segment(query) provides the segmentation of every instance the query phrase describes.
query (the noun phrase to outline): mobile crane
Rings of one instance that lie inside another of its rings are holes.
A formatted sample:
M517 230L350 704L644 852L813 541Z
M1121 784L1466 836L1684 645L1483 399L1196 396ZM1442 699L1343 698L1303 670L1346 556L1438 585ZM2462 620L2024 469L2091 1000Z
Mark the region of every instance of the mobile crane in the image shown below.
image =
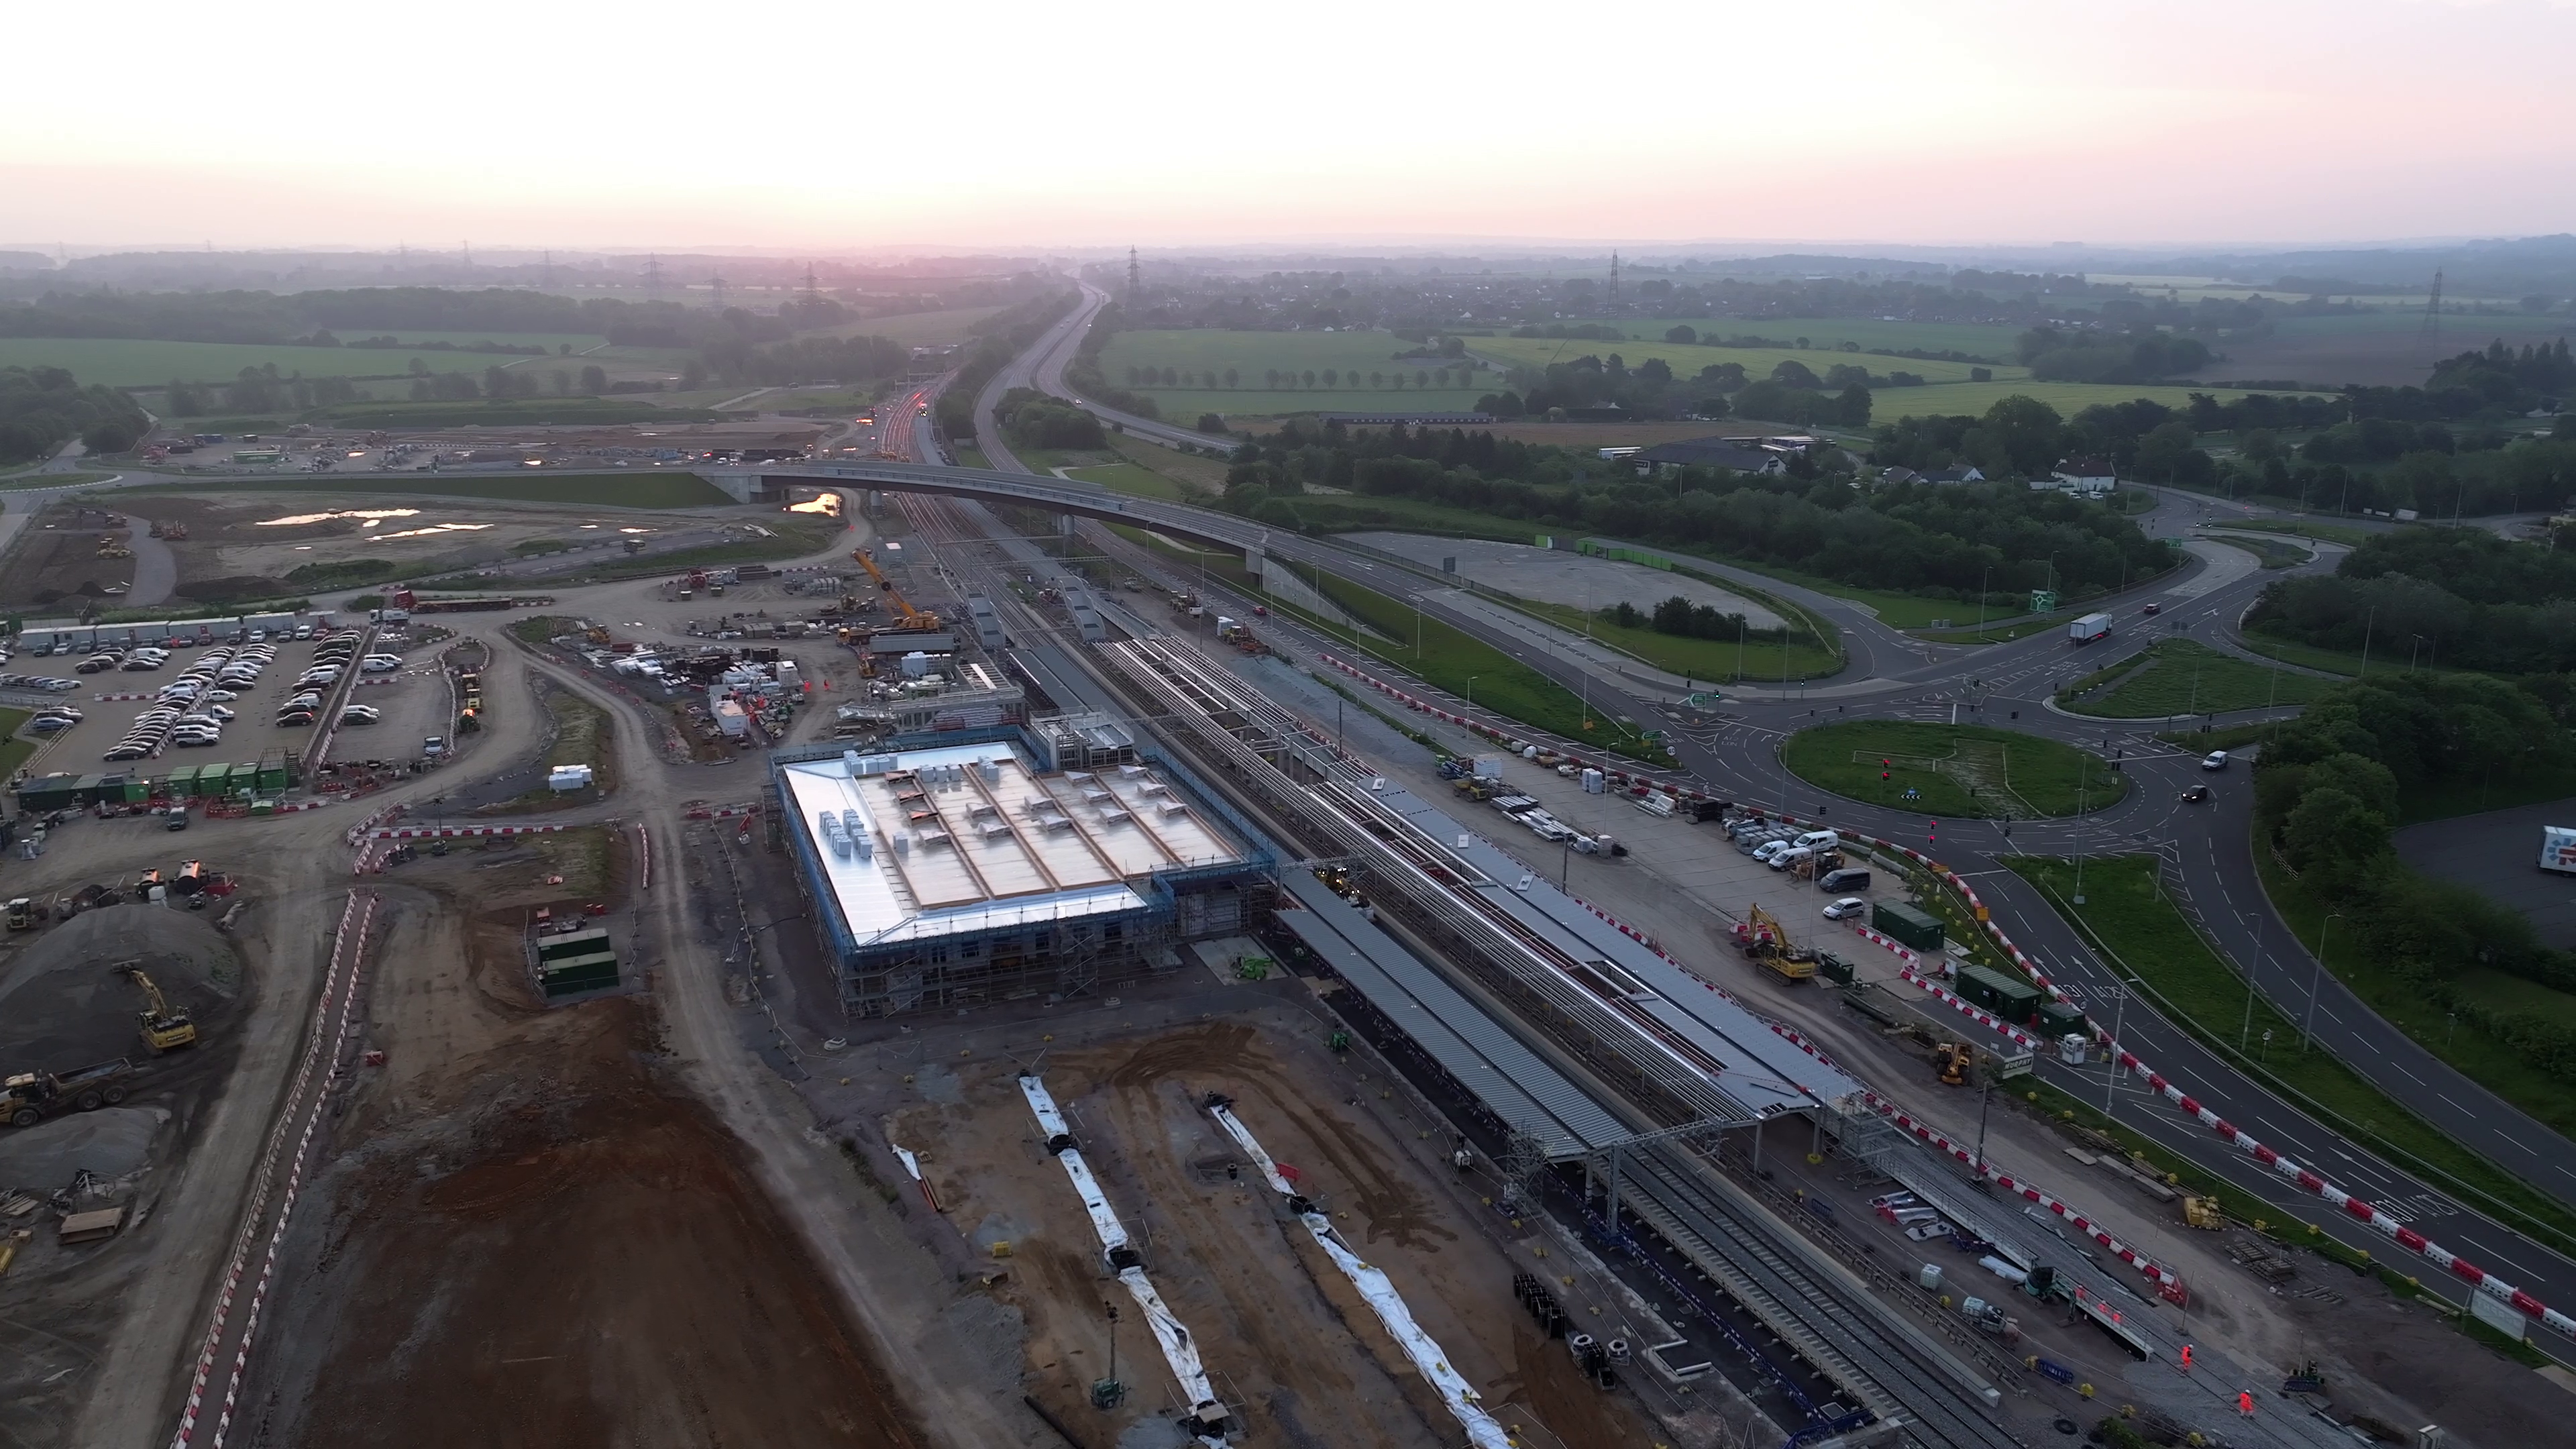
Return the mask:
M188 1014L172 1010L161 991L147 974L139 960L119 964L113 970L134 981L144 995L146 1006L137 1016L140 1033L147 1046L157 1053L192 1045L198 1040L197 1028Z
M888 603L895 609L899 622L895 627L901 630L935 631L943 627L939 615L918 610L903 597L866 549L853 550L851 556L875 582Z

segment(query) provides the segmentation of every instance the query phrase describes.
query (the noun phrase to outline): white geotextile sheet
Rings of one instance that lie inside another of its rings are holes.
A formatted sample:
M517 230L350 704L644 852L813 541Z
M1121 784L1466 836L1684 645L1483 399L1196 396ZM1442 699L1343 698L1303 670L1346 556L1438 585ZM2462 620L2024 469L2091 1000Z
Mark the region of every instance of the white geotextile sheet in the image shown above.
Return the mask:
M1312 1237L1365 1297L1383 1324L1428 1382L1434 1386L1478 1449L1511 1449L1511 1441L1503 1427L1480 1407L1480 1395L1450 1363L1438 1343L1418 1326L1401 1296L1384 1273L1363 1261L1337 1238L1324 1214L1309 1212L1300 1217ZM1210 1109L1221 1125L1255 1161L1273 1188L1284 1195L1296 1196L1296 1190L1251 1133L1229 1109L1221 1106Z
M1117 1276L1139 1307L1168 1364L1194 1409L1217 1398L1188 1328L1167 1307L1141 1267L1122 1269ZM1083 1201L1105 1252L1126 1246L1129 1239L1078 1148L1056 1154ZM1017 1079L1043 1131L1051 1138L1069 1133L1065 1120L1039 1078L1026 1074ZM1199 1443L1223 1449L1223 1440L1200 1435Z

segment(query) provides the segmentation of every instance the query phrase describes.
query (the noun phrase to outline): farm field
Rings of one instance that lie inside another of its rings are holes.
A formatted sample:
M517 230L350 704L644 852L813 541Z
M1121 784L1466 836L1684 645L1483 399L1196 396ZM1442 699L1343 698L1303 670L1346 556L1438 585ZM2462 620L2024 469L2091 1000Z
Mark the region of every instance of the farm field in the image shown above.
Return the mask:
M0 338L0 367L67 367L82 384L101 383L116 387L149 387L173 381L222 382L233 380L242 369L275 366L281 375L315 377L396 377L406 374L415 358L432 371L480 371L489 365L519 361L545 366L541 359L442 350L370 349L112 339Z
M1443 388L1414 386L1414 373L1440 371L1443 359L1396 360L1393 355L1416 345L1383 332L1274 332L1195 329L1117 333L1102 352L1100 370L1111 386L1130 387L1127 369L1149 367L1202 375L1234 370L1238 387L1132 385L1132 390L1152 396L1168 421L1187 423L1208 410L1232 416L1271 416L1324 410L1351 411L1463 410L1501 384L1495 373L1479 371L1473 384ZM1404 388L1356 386L1274 389L1264 384L1267 372L1325 372L1405 375ZM1447 361L1453 377L1464 361Z
M1708 366L1736 363L1752 378L1764 378L1783 360L1798 359L1821 377L1834 365L1860 365L1882 377L1892 369L1910 372L1936 383L1967 382L1973 364L1891 358L1839 351L1827 345L1808 348L1745 348L1669 343L1660 340L1624 344L1582 339L1496 337L1469 339L1469 350L1486 357L1534 365L1617 351L1631 370L1648 357L1662 357L1678 377L1687 377ZM1997 365L1988 368L2006 381L2028 376L2023 368Z
M2213 345L2224 356L2199 375L2225 379L2283 378L2322 386L2353 382L2375 385L2421 384L2434 361L2501 339L2514 346L2550 341L2576 333L2569 317L2504 314L2443 316L2440 338L2428 344L2420 335L2422 312L2399 307L2392 310L2339 315L2285 318L2273 323L2268 336L2228 336Z
M1688 325L1703 336L1754 336L1791 340L1804 336L1817 350L1832 350L1847 341L1863 349L1916 350L1965 353L2007 364L2014 356L2014 339L2022 329L2007 325L1812 318L1752 320L1731 317L1594 319L1593 325L1607 324L1622 328L1632 338L1660 343L1672 327ZM1472 346L1492 339L1471 339ZM1890 358L1891 365L1907 365Z
M965 341L971 334L970 328L1004 309L998 306L989 306L891 314L802 333L798 335L844 338L870 335L883 337L910 346L928 346Z
M2021 367L1994 366L1995 381L1969 382L1970 364L1897 359L1823 349L1751 349L1672 344L1658 341L1625 347L1621 356L1631 369L1651 357L1664 359L1678 376L1688 376L1708 365L1741 364L1752 377L1765 377L1781 360L1800 360L1821 378L1832 365L1863 365L1879 376L1903 370L1927 378L1925 386L1873 389L1873 423L1908 416L1980 415L2003 397L2030 395L2069 417L2086 407L2144 398L2177 408L2185 406L2194 391L2206 391L2224 400L2243 395L2240 390L2032 381ZM1534 364L1621 349L1624 345L1571 339L1475 338L1473 350L1499 361Z

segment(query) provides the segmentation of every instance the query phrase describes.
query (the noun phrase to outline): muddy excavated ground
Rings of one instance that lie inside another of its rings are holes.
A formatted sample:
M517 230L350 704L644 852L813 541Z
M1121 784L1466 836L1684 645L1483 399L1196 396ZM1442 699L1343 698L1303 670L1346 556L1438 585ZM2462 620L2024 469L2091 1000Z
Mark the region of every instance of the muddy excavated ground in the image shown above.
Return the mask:
M788 1225L750 1178L740 1148L700 1103L662 1075L653 1003L634 993L544 1009L525 980L517 931L530 907L568 902L537 873L477 872L472 854L415 863L386 891L394 922L377 955L369 1043L387 1052L339 1121L315 1211L298 1219L276 1318L296 1329L273 1339L248 1410L251 1444L270 1446L456 1445L690 1449L711 1445L848 1445L903 1449L918 1440Z
M1322 1449L1428 1449L1460 1442L1463 1432L1361 1298L1203 1107L1209 1092L1224 1093L1267 1151L1291 1166L1355 1251L1389 1275L1417 1318L1505 1424L1537 1430L1522 1442L1590 1449L1655 1442L1648 1421L1625 1392L1602 1393L1581 1376L1561 1343L1543 1341L1511 1296L1513 1272L1538 1267L1532 1247L1443 1164L1450 1134L1323 1047L1313 1021L1270 1011L1258 1022L1221 1020L1049 1054L1041 1069L1165 1300L1191 1332L1221 1394L1244 1415L1249 1441ZM952 1097L895 1114L891 1139L920 1154L953 1231L966 1237L998 1277L991 1290L1025 1317L1026 1390L1083 1443L1139 1449L1183 1441L1165 1424L1181 1407L1178 1387L1118 1286L1105 1276L1097 1237L1059 1163L1048 1154L1009 1060L958 1066ZM1101 1304L1120 1301L1119 1375L1132 1389L1128 1405L1106 1413L1090 1407L1089 1386L1108 1372L1109 1338Z

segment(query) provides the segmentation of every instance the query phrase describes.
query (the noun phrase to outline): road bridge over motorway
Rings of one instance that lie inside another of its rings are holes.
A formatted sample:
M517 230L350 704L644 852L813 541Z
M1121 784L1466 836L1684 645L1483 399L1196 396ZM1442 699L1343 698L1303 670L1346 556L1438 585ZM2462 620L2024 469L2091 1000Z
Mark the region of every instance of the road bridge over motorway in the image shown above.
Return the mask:
M741 502L765 501L784 486L842 486L894 492L934 493L1003 505L1034 508L1150 529L1244 552L1250 561L1274 537L1291 538L1265 526L1209 510L1122 494L1098 486L1029 474L911 463L766 463L750 469L700 469L700 476Z

